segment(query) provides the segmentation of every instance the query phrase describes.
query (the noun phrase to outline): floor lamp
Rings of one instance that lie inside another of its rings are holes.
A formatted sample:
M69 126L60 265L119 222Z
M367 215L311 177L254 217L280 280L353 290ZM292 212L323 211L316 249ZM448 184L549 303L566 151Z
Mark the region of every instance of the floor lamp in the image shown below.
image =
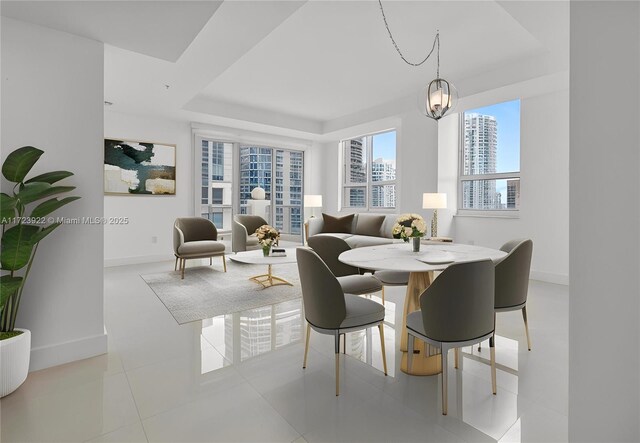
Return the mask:
M310 195L304 194L304 208L309 208L313 211L309 218L315 218L315 208L322 208L322 195ZM308 218L304 225L305 229L305 242L307 241L309 228L309 223Z

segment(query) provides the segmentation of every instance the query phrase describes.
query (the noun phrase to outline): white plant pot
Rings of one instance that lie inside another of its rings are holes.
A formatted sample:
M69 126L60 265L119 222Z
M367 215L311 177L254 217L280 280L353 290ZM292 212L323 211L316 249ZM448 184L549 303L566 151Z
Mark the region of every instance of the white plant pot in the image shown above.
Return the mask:
M5 340L0 341L0 398L10 394L18 388L26 379L28 374L29 368L31 344L31 334L29 330L15 328L23 333L19 335Z

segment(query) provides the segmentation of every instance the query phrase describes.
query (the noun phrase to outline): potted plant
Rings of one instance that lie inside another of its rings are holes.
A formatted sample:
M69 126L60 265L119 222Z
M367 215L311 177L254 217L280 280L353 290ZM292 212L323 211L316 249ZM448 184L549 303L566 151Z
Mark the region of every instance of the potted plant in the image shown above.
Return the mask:
M74 196L47 198L74 190L74 186L53 186L59 181L74 174L67 171L55 171L41 174L26 180L27 175L44 152L32 146L25 146L10 153L2 165L2 173L6 180L14 184L12 194L0 193L0 219L2 226L2 234L0 246L0 258L2 273L0 281L0 398L8 395L20 386L27 377L30 357L31 335L29 330L15 328L15 325L21 298L40 241L61 225L61 221L57 221L49 215L61 207L81 197ZM27 207L32 208L27 214Z
M411 238L413 252L419 252L420 248L420 239L425 235L426 229L426 224L422 216L418 214L403 214L397 219L392 231L393 238L401 238L404 242L408 242Z

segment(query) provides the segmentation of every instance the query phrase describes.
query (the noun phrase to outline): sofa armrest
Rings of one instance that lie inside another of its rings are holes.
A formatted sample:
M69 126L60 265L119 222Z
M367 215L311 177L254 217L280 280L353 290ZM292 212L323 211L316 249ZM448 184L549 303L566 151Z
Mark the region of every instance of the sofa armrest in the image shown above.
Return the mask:
M319 218L315 217L314 218L310 218L308 221L308 235L309 237L322 233L323 228L324 224L323 218Z

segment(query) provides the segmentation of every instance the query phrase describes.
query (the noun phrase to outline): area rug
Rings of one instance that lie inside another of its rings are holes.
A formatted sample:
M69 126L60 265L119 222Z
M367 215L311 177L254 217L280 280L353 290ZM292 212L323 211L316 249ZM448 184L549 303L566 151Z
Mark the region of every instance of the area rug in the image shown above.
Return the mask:
M248 265L234 262L229 260L227 264L228 272L224 273L218 266L187 267L184 280L180 278L180 273L172 270L167 272L143 275L140 276L154 292L179 324L210 318L221 315L248 310L296 299L301 297L301 288L296 264L281 264L273 267L273 274L291 282L294 286L280 285L267 288L247 279L251 276L267 273L267 265Z

